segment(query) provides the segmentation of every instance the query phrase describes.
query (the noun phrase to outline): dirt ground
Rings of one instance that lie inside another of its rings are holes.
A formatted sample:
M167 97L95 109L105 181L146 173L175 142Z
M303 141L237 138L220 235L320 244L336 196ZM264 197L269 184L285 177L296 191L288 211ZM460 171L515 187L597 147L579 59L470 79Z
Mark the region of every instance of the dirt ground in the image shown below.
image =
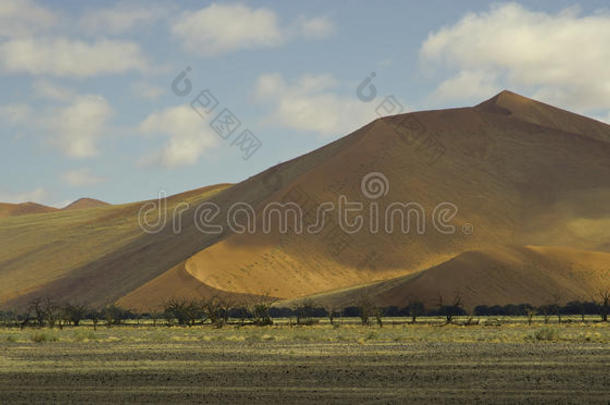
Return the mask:
M0 403L116 403L153 402L176 403L364 403L510 403L523 402L546 403L608 403L610 399L610 345L604 340L609 328L596 328L603 341L583 342L563 339L561 330L554 341L516 340L524 330L465 328L446 329L439 332L430 328L409 329L411 336L422 335L428 342L409 338L402 342L394 338L408 329L387 327L379 329L353 327L339 332L330 328L291 330L280 328L217 331L200 328L163 328L140 330L132 328L99 329L95 332L72 330L53 332L48 341L41 343L32 342L37 332L0 331ZM465 333L475 336L470 342L459 338ZM459 342L438 338L444 334Z

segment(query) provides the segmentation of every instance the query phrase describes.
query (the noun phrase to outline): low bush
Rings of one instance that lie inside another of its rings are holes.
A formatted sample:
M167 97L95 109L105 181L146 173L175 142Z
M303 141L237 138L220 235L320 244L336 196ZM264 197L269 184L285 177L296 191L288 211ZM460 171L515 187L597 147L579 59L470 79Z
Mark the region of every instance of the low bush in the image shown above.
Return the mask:
M535 332L534 336L536 340L541 341L554 341L559 339L559 335L558 331L552 328L543 328Z
M31 335L31 340L36 343L54 342L58 341L58 337L55 335L51 333L47 332L36 332Z
M309 318L305 319L300 319L297 324L300 325L309 326L319 324L320 320L318 319Z
M81 342L93 340L97 340L97 336L93 331L87 330L78 330L74 332L73 337L74 341Z

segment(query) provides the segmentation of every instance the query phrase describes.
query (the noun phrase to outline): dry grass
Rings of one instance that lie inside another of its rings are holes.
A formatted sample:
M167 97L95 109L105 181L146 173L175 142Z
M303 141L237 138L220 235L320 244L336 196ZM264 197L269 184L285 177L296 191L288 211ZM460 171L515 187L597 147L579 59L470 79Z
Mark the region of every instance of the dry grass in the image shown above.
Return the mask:
M473 343L479 342L496 343L556 342L573 343L592 342L606 344L610 344L610 324L599 322L580 323L575 321L558 324L545 324L538 319L531 326L522 320L518 322L501 323L496 326L487 326L483 323L473 326L464 326L457 324L444 325L437 319L433 319L437 323L393 324L391 319L386 319L382 328L375 326L364 326L357 324L355 319L343 319L333 326L325 322L310 326L291 326L284 320L276 320L276 325L263 327L247 326L228 326L220 329L207 326L184 327L146 326L98 327L95 332L90 326L49 330L32 330L0 329L0 341L19 343L25 343L29 341L101 344L117 342L124 344L170 343L175 342L232 342L263 343L268 342L291 343L305 342L312 343L355 343L359 344L382 343Z
M136 327L88 328L26 331L0 329L0 403L72 402L103 403L360 403L370 401L393 403L417 402L428 403L471 403L479 401L494 403L548 402L606 403L609 394L607 366L610 355L610 326L599 323L553 325L550 335L543 324L512 323L496 327L475 326L397 325L380 328L346 324L336 327L322 324L309 327L292 327L287 326L226 328ZM32 334L47 336L33 343Z

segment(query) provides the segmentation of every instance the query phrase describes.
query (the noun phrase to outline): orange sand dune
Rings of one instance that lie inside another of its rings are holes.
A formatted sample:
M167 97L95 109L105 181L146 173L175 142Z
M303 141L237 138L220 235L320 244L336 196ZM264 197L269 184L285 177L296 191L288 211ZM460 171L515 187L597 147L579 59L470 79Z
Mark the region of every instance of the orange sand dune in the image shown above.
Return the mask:
M13 306L45 293L69 299L86 299L96 305L117 301L132 306L153 305L173 296L193 291L200 297L214 290L244 296L264 294L289 299L415 274L477 252L504 252L504 246L567 246L578 251L610 251L610 126L512 93L506 91L474 107L402 114L379 119L324 147L274 167L230 187L183 197L191 203L182 213L179 233L169 225L152 235L137 231L138 205L96 208L96 217L74 223L69 233L41 230L40 222L0 222L0 237L9 240L10 252L0 252L0 282L13 279L19 288L0 290L0 302ZM347 235L338 228L336 210L320 234L280 232L276 218L267 233L262 225L266 205L276 202L296 202L315 217L315 209L322 202L338 202L340 195L349 201L362 203L364 230ZM370 231L373 202L382 211L395 202L416 203L422 214L404 234L396 216L389 220L396 232ZM242 201L254 208L256 231L238 234L226 225L229 208ZM194 220L198 205L204 202L215 202L222 210L213 223L224 226L220 234L200 232ZM381 173L384 193L377 195L363 192L362 181L373 173ZM457 209L448 219L451 231L440 232L434 225L439 213L449 205ZM539 297L546 297L553 288L539 284ZM89 249L88 254L61 256L76 249ZM508 288L514 300L522 299L516 288ZM572 294L566 283L561 283L566 295ZM57 220L56 213L50 213L49 224ZM530 258L534 251L530 248L523 254ZM492 254L490 264L501 260ZM74 210L84 214L94 210Z

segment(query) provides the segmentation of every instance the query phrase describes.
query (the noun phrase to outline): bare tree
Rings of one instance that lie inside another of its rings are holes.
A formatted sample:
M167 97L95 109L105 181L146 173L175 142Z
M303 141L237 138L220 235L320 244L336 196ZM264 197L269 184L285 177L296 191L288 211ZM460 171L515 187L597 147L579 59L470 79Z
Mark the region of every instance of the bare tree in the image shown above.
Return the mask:
M554 312L558 319L558 323L562 323L561 314L561 295L558 293L556 293L552 295L551 300L550 307L553 312Z
M100 320L101 316L101 314L99 310L95 309L91 309L87 314L87 318L91 320L93 324L94 330L97 330L97 326Z
M369 325L369 319L373 312L374 307L369 295L365 290L361 295L358 301L357 306L359 310L359 317L360 315L362 325Z
M227 296L223 297L220 301L220 307L222 312L223 324L227 324L228 323L231 312L235 305L235 302Z
M31 319L31 310L28 306L28 308L22 315L22 319L19 325L22 330L26 327Z
M383 318L382 320L383 315L383 311L381 308L375 307L373 310L373 314L375 317L377 323L380 328L383 327Z
M327 313L328 318L331 325L334 325L334 319L337 312L337 308L335 305L331 304L327 304L324 308Z
M543 305L539 307L538 306L538 311L543 314L545 324L548 324L549 320L553 310L551 306L549 305Z
M439 302L439 313L446 318L446 323L451 323L453 320L453 318L463 312L463 305L461 295L459 292L456 292L453 301L448 305L444 303L443 296L439 294L438 304Z
M425 308L423 302L419 300L412 298L411 297L408 301L407 308L409 315L411 318L411 323L415 324L416 320L417 317L423 315Z
M235 304L227 297L214 296L202 302L202 307L205 315L211 322L214 326L219 328L225 325L228 321L231 310Z
M157 310L150 312L150 317L153 323L153 327L156 327L157 323L158 320L163 318L163 313L158 312L158 310Z
M71 304L69 303L63 306L63 320L70 323L74 326L79 326L80 321L85 318L88 312L86 305L82 304Z
M312 299L306 299L295 307L297 325L309 324L314 323L312 319L314 314L315 304Z
M581 300L579 300L579 307L581 315L581 319L582 323L585 323L586 321L586 309L585 302Z
M608 315L609 309L610 294L610 290L608 289L602 290L600 289L597 294L597 297L599 302L598 303L600 307L600 314L603 322L607 322Z
M38 325L38 327L42 327L44 324L45 316L45 312L43 308L43 302L42 298L34 298L30 303L28 309L28 316L31 312Z
M528 325L531 325L532 323L533 318L536 313L536 308L532 307L528 307L526 310L526 314L528 319Z
M53 328L58 320L59 320L61 315L60 308L50 297L46 297L44 298L36 298L33 300L31 302L28 309L28 313L33 313L39 327L44 327L45 321L50 328Z
M266 293L261 296L256 297L251 300L248 306L248 310L252 317L254 324L260 326L272 325L273 321L270 315L270 309L274 299L270 297L268 293Z
M199 304L193 301L188 301L184 299L181 300L173 298L164 303L164 315L170 325L175 319L179 325L193 326L196 320L202 318L205 311L202 307L202 304Z

